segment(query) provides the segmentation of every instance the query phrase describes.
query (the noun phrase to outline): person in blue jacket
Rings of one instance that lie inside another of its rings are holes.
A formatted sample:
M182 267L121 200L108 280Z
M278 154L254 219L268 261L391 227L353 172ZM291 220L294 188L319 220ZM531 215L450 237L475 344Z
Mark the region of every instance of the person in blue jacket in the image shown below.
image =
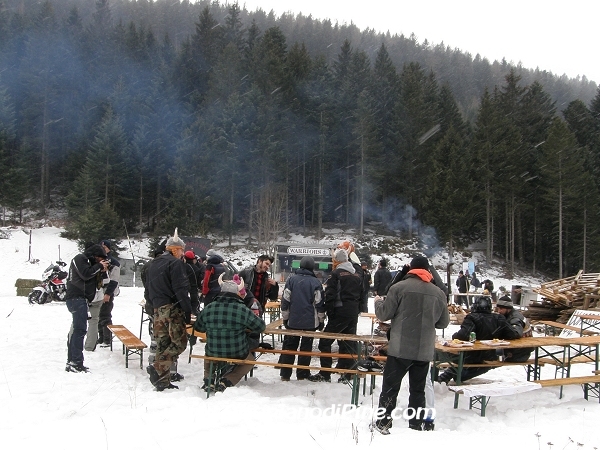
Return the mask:
M286 282L281 302L282 317L284 326L289 329L309 331L322 330L324 326L325 311L324 304L324 292L321 284L314 272L315 262L311 256L304 256L300 263L300 267ZM313 338L286 335L281 349L297 351L300 344L300 351L312 351ZM292 368L280 368L281 381L289 381L292 373ZM295 359L294 355L281 354L279 361L282 364L294 364ZM296 374L297 380L307 379L310 375L309 369L297 369ZM311 356L298 356L298 365L310 366Z

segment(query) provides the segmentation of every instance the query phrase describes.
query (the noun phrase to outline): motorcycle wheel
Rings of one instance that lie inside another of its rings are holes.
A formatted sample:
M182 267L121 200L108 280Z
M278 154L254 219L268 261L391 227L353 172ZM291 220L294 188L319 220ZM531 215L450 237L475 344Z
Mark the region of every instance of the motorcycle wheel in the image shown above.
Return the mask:
M53 300L52 299L45 291L41 296L39 300L40 305L41 304L49 303Z
M35 290L28 295L28 298L29 304L39 304L40 302L41 291Z

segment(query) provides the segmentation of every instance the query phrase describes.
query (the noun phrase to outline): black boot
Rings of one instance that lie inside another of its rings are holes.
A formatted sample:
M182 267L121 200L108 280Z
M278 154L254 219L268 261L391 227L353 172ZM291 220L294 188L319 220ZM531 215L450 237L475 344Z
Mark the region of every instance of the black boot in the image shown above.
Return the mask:
M149 365L146 369L148 374L149 374L151 383L155 387L159 379L159 375L153 365Z

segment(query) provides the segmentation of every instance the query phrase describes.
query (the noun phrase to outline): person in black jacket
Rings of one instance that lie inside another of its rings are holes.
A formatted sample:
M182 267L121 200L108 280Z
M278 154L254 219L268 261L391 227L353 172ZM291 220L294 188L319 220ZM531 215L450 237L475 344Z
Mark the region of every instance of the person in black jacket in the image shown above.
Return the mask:
M261 314L263 313L268 299L277 301L279 292L279 286L277 282L269 276L269 270L275 258L265 255L259 256L256 264L252 267L247 268L241 271L239 275L244 281L246 289L249 292L257 299L261 307Z
M374 275L374 295L385 296L387 293L387 288L392 280L391 272L387 268L387 262L384 258L379 262L378 269Z
M456 285L459 293L467 293L469 290L469 279L465 276L463 271L461 270L458 277L456 281ZM468 296L462 295L457 297L458 303L459 306L463 304L468 308L469 306L468 300Z
M154 337L157 345L154 363L146 368L152 382L158 392L167 389L178 388L170 381L170 369L172 364L187 347L187 339L186 324L191 323L191 304L189 296L189 282L183 259L185 244L178 236L176 228L174 235L167 241L165 253L154 259L148 268L146 276L146 288L148 292L147 296L154 310L153 325Z
M515 330L511 328L503 315L492 313L492 302L490 297L486 296L482 296L475 299L471 309L471 313L465 317L459 331L453 334L452 338L465 341L469 341L470 333L474 331L477 340L507 339L512 340L520 337ZM466 352L464 359L464 364L480 364L486 361L492 361L496 359L496 350L490 350L488 351L472 351ZM465 381L487 372L494 367L471 367L462 369L461 376L461 381ZM438 376L437 381L447 383L452 379L456 379L457 375L455 368L450 367Z
M283 321L285 328L297 330L312 331L323 329L325 316L323 287L314 274L315 261L311 256L304 256L300 262L300 268L287 280L281 300L281 309ZM312 352L313 338L305 336L301 338L297 336L285 335L281 349L297 351L300 344L300 351ZM279 363L286 364L294 364L295 355L282 354L279 359ZM280 368L281 381L289 381L292 373L292 368ZM310 377L310 371L306 369L297 369L296 376L299 381ZM298 356L298 365L310 366L311 356Z
M334 269L325 284L325 307L328 319L324 333L356 334L362 288L362 278L356 272L353 266L348 260L348 253L343 249L337 249L334 254L333 259ZM355 344L344 340L338 340L339 348L339 353L351 354L356 352ZM308 379L314 382L330 382L331 372L321 371L315 375L311 375ZM320 338L318 348L323 353L331 353L332 345L335 339L326 339ZM348 358L338 358L337 368L347 369L352 367L353 361ZM321 367L328 368L332 367L332 357L320 357ZM342 374L338 382L345 382L350 379Z
M202 294L204 306L205 307L209 305L219 293L221 289L218 280L221 274L225 273L225 268L223 264L224 258L213 249L209 249L207 253L207 262L202 284Z
M368 296L371 285L372 279L371 274L368 269L368 265L366 261L361 261L361 268L363 272L363 286L362 297L360 305L360 312L368 312Z
M112 322L112 312L114 305L114 297L119 294L120 268L120 262L115 258L110 255L111 251L111 244L109 240L104 240L99 243L106 252L109 263L109 268L108 275L109 281L106 287L102 304L100 308L98 326L98 338L97 342L102 347L110 347L112 339L112 334L108 327Z
M88 308L88 302L92 302L96 294L97 288L101 286L102 280L101 272L106 271L110 262L106 260L106 254L100 245L92 245L82 253L75 256L71 262L67 279L67 291L65 297L66 306L72 315L72 332L69 332L67 342L67 364L65 370L69 372L87 372L88 368L83 365L84 361L83 351L84 347L84 339L87 330Z
M196 255L191 251L186 251L184 255L186 264L186 270L188 277L190 285L190 292L189 290L191 304L192 308L192 313L196 316L199 312L199 300L198 293L200 272L200 268L196 264Z

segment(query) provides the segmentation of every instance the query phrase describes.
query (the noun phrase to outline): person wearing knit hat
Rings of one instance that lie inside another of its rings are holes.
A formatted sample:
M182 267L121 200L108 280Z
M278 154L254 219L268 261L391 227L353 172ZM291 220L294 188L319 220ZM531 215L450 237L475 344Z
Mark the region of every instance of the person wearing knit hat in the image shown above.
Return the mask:
M186 270L186 266L182 259L184 252L185 244L178 236L176 228L174 235L167 240L165 253L155 258L147 270L146 295L153 308L154 337L157 344L156 356L153 364L146 367L151 381L157 391L176 388L171 382L171 366L176 363L178 356L187 348L187 340L186 323L190 323L191 319L192 307L189 295L190 285Z
M260 317L256 315L244 304L245 289L244 282L235 275L233 280L224 281L222 273L218 278L221 288L215 299L200 312L194 325L194 330L206 333L205 355L209 356L250 360L250 364L239 364L221 378L220 384L211 386L208 378L214 379L210 374L210 361L204 361L204 390L223 392L226 388L236 385L254 366L254 356L250 351L258 346L258 341L250 337L254 335L259 335L265 328L265 323Z
M314 272L315 262L312 256L304 256L300 262L300 267L286 282L281 300L281 310L284 327L290 329L308 331L322 330L324 326L325 313L323 288L321 283L316 277ZM282 349L296 351L300 345L300 351L312 351L313 337L284 335ZM279 363L294 365L295 355L282 354L279 359ZM281 381L289 381L292 374L292 368L280 368ZM303 380L310 376L310 370L297 368L296 373L297 380ZM298 366L310 366L311 356L298 356Z
M408 408L418 413L409 420L409 428L419 430L433 430L433 424L425 414L427 413L425 388L429 371L430 363L433 359L435 350L436 329L443 329L449 325L449 315L444 292L431 281L435 278L427 269L429 265L426 258L419 256L412 260L405 278L391 286L385 298L379 296L375 297L375 315L381 321L391 320L387 357L379 403L379 407L385 411L384 415L374 423L373 429L383 434L389 434L389 429L392 425L393 417L392 413L396 407L397 398L403 378L408 372L410 388Z
M334 268L325 284L325 304L328 320L324 330L324 333L356 334L361 298L363 278L357 272L352 263L348 261L348 252L344 249L336 249L333 253L333 264ZM339 353L356 354L356 344L340 339L339 344ZM321 371L308 377L308 381L319 382L331 382L331 372ZM323 353L331 353L332 345L335 339L328 339L320 338L318 348ZM350 369L354 363L351 358L338 358L337 368L344 369ZM332 368L332 357L320 357L321 368ZM346 375L342 375L338 381L348 383L351 379Z
M528 320L523 316L519 310L515 309L511 299L508 295L506 295L499 298L496 305L498 313L504 316L509 325L517 335L519 338L524 337L530 337L533 335L531 326ZM517 348L515 349L504 349L504 360L508 362L523 362L528 360L534 348Z
M355 270L356 274L360 277L363 282L361 286L360 298L359 307L359 312L368 312L368 286L365 291L364 283L366 282L370 285L370 273L369 278L367 282L365 280L366 274L362 267L360 259L355 252L355 247L350 241L346 240L337 245L337 249L342 249L346 251L348 255L348 261L351 262ZM334 263L334 269L338 266Z
M411 269L420 269L429 270L429 263L427 258L423 256L415 256L411 261L410 265Z

